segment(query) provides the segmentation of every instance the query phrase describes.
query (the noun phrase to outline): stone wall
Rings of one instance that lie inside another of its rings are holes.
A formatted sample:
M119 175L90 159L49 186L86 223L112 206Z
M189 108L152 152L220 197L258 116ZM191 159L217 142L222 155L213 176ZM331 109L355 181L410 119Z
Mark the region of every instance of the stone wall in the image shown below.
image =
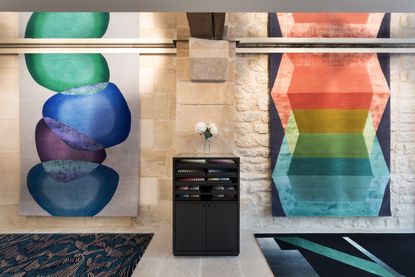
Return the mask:
M192 130L196 121L213 121L219 125L220 134L212 144L213 152L233 152L241 157L241 227L264 232L312 232L383 231L398 232L415 230L415 101L413 94L415 89L415 56L395 55L391 61L392 97L392 217L370 218L271 218L271 191L269 151L268 80L268 55L235 55L235 43L229 43L229 69L226 82L191 82L189 72L189 49L188 44L189 30L184 13L171 14L145 13L140 15L140 35L146 37L179 38L177 57L168 55L144 55L140 56L140 167L140 215L136 218L83 218L23 217L18 215L19 187L19 110L18 57L14 55L0 55L0 137L0 232L35 231L126 231L137 230L154 231L158 228L170 228L171 218L171 157L178 153L202 153L202 141ZM227 37L267 37L267 13L246 13L227 15ZM392 36L397 37L415 37L415 15L401 14L392 16ZM0 13L0 37L18 37L18 13Z

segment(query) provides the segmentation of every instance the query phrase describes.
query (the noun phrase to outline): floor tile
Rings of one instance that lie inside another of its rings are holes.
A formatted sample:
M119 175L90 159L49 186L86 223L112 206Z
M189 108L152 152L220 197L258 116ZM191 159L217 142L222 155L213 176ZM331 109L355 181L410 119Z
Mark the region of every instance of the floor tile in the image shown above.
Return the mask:
M160 272L160 276L167 277L201 277L201 257L177 257L171 256L166 258L164 262Z
M203 257L201 267L201 277L214 277L218 276L235 277L241 277L242 275L238 257Z
M134 273L133 277L151 277L155 276L160 277L223 277L272 277L273 275L255 239L252 231L241 230L241 251L239 256L235 257L210 257L206 256L202 257L175 257L172 253L172 237L171 232L160 231L156 231L154 236L143 257L140 261Z

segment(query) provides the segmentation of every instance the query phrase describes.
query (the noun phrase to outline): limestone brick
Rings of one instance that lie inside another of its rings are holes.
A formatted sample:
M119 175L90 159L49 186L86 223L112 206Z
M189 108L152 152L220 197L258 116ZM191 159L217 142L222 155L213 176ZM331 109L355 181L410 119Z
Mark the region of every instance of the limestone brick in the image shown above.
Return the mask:
M175 91L176 79L176 70L174 69L166 69L162 68L160 69L155 69L154 74L154 92L159 92L170 93Z
M140 198L139 197L140 201L139 200L140 205L154 205L158 203L159 195L159 187L157 178L153 177L141 177L140 180L140 192L139 190Z
M153 148L154 144L154 120L150 119L141 119L140 122L140 148Z
M175 122L172 120L156 120L154 123L154 147L159 149L166 148L171 148L172 146L172 141L174 134L173 132L175 127Z
M234 101L234 82L216 83L203 83L187 81L177 81L177 103L180 104L221 105L233 105Z
M19 140L19 120L15 119L0 119L0 127L1 147L4 148L12 148L16 149L20 147Z
M223 105L185 105L177 104L176 121L176 129L189 129L194 130L195 123L202 121L207 123L212 122L216 124L220 132L225 129L233 129L234 114L234 110L233 106Z
M161 150L147 149L142 149L140 152L140 176L149 177L166 176L167 172L166 161L166 155L165 151Z
M141 64L140 63L139 83L139 88L140 94L145 94L154 92L154 68L141 66Z

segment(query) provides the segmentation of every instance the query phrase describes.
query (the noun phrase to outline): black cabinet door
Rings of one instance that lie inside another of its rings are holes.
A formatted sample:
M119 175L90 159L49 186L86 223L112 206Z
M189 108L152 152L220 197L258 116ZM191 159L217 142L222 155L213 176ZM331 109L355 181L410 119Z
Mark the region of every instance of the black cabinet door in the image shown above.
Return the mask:
M178 251L201 251L206 249L206 209L205 204L194 203L176 203L175 220L175 249Z
M236 203L220 203L216 204L206 204L207 216L207 232L206 236L207 240L207 250L218 251L234 251L238 250L238 242L239 238L238 233L238 211Z

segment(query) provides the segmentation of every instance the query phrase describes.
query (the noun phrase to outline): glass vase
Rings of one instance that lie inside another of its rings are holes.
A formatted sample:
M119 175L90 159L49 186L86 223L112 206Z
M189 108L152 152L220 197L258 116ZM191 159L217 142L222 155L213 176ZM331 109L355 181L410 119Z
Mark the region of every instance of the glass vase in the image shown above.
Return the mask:
M208 155L209 157L210 155L210 139L203 138L203 149L204 153Z

